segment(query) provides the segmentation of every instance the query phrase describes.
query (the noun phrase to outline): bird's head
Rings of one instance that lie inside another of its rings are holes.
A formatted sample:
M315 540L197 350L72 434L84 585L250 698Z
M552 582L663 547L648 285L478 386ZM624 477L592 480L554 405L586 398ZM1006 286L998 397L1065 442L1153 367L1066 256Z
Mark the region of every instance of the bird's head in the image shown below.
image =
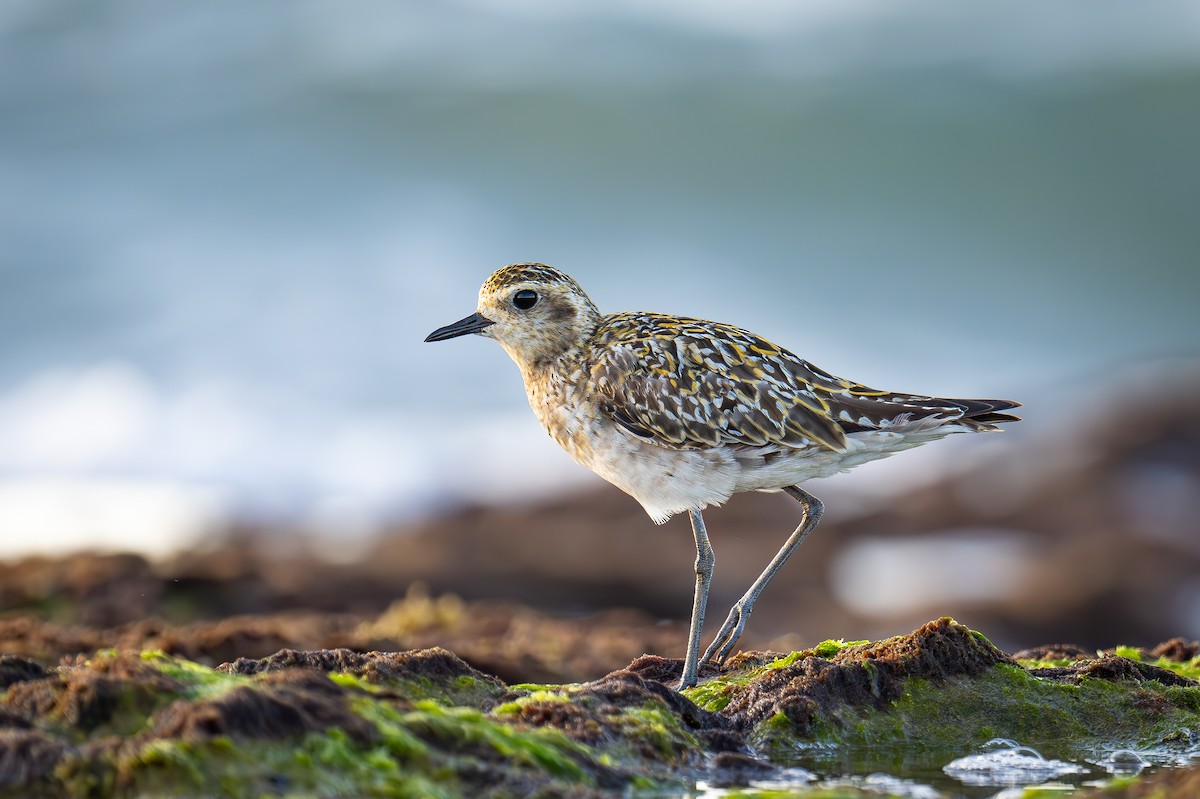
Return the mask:
M576 346L594 330L601 317L598 310L575 280L555 268L537 263L519 263L503 267L491 275L481 287L476 312L468 317L434 331L424 340L437 341L472 333L496 339L523 369L554 360Z

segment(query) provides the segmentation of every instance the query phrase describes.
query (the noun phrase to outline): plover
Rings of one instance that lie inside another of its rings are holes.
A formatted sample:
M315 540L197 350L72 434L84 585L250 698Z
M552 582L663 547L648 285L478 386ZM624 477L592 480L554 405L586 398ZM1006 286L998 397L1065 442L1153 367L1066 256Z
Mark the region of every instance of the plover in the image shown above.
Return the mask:
M701 664L724 661L740 638L758 596L821 519L823 504L796 484L830 475L957 432L995 431L997 424L1019 419L1004 411L1020 406L1009 400L949 399L876 390L831 374L745 329L700 319L648 312L601 314L574 278L541 263L517 263L496 270L481 287L476 312L427 336L427 343L473 333L497 340L519 367L531 407L544 428L575 460L635 498L657 524L682 511L689 513L696 546L696 581L689 637L679 689L695 685ZM698 654L714 561L701 510L723 504L734 492L784 490L802 505L800 523L759 577L733 607L702 658Z

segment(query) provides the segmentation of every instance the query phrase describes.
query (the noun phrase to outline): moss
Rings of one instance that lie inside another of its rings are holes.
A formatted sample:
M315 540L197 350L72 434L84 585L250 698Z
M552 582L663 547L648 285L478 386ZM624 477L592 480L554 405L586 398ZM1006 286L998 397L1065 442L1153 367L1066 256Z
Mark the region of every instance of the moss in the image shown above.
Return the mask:
M423 675L413 678L397 678L383 679L345 672L329 672L329 678L343 687L354 688L370 694L397 694L413 701L433 700L445 705L483 708L493 703L501 692L494 682L483 680L467 675L460 675L450 680L439 680Z
M12 683L3 694L3 711L25 719L46 732L75 743L108 736L126 737L140 732L154 713L179 697L186 686L174 678L146 665L135 655L105 650L86 661L47 672L42 679L25 679Z
M400 680L388 686L410 699L431 699L448 705L484 708L492 704L505 690L494 681L466 675L459 675L450 680L438 680L423 676L416 680Z
M572 741L556 730L548 729L517 730L489 718L478 709L458 707L444 707L432 701L421 701L415 710L400 715L403 724L418 734L424 733L451 747L461 747L481 744L491 748L497 754L517 764L535 767L555 776L575 782L586 782L588 777L577 761L591 759L591 750L581 744Z
M744 675L739 677L717 677L690 688L684 690L683 694L696 705L710 712L719 712L725 709L731 700L732 689L736 686L746 685L752 678Z
M516 683L508 686L510 691L521 693L531 693L540 691L555 692L566 690L576 686L570 685L561 685L538 683Z
M370 721L379 734L369 743L355 742L339 727L311 733L298 738L269 741L216 737L204 740L157 739L129 748L110 768L112 775L105 780L94 770L68 766L59 777L78 795L114 794L135 797L165 794L182 797L221 795L235 798L282 794L293 795L389 797L445 797L523 794L526 786L561 786L552 792L566 792L571 785L588 786L595 783L585 765L594 765L593 751L550 729L514 729L472 708L449 708L425 700L409 711L400 710L373 696L364 693L350 700L353 711ZM464 782L464 776L486 774L488 789Z
M1163 697L1177 707L1200 715L1200 687L1174 686L1167 686L1162 691Z
M167 676L176 680L184 686L183 695L190 699L213 698L238 685L246 683L247 678L223 673L186 659L168 655L160 650L151 650L140 653L141 661Z
M205 722L178 727L163 723L163 713L222 701L235 692L267 692L280 701L292 698L318 722L323 717L307 692L288 693L280 688L311 688L317 676L275 671L250 676L222 673L157 651L131 660L145 682L131 683L138 712L126 722L118 712L125 689L118 682L105 707L115 707L104 725L91 730L100 746L86 752L72 748L54 771L54 781L72 795L136 797L166 795L190 798L217 794L236 798L268 795L396 797L497 797L588 792L597 787L661 789L663 771L643 767L637 749L614 734L610 750L593 749L548 726L527 727L522 719L462 706L447 706L445 698L409 700L391 689L418 687L411 694L437 693L437 680L387 680L388 686L346 672L328 675L334 684L349 691L342 699L349 717L366 725L335 724L307 732L264 738L256 726L233 734L214 717ZM674 715L662 704L634 711L613 708L621 723L612 726L646 746L666 752L700 745L681 733ZM508 704L519 711L521 702L570 702L568 692L541 689ZM479 681L469 677L441 681L454 691L480 695ZM482 687L494 694L494 682Z
M357 689L370 694L375 694L390 693L390 689L383 685L369 681L360 676L342 672L332 672L327 675L331 681L343 687Z
M1145 657L1142 650L1131 646L1118 646L1113 649L1113 654L1141 663L1164 669L1191 680L1200 681L1200 656L1181 661L1165 657L1151 658ZM1041 669L1070 667L1084 661L1079 659L1060 658L1056 659L1022 659L1017 662L1026 669Z
M369 794L405 799L427 797L431 799L448 799L458 793L453 784L439 783L430 772L406 767L416 757L424 756L426 750L419 745L409 750L410 740L406 740L403 746L397 747L397 737L388 736L386 746L364 750L356 746L339 730L333 729L322 735L310 736L295 756L296 763L304 767L316 766L316 771L351 779L355 790ZM396 755L399 750L402 754L398 761Z
M860 646L869 643L867 640L858 640L848 642L843 639L826 640L816 646L812 651L818 656L825 658L831 658L846 648L854 646ZM794 656L799 653L793 653Z
M761 737L772 738L789 734L794 729L791 721L784 713L778 712L767 718L759 727L758 731Z
M1082 661L1076 659L1066 658L1057 658L1055 659L1020 659L1016 661L1018 665L1028 670L1037 669L1064 668L1072 666Z
M641 749L649 748L659 760L671 764L681 764L687 761L690 755L702 748L697 739L682 728L678 718L660 703L648 704L636 708L626 708L618 715L610 719L613 724L624 732L627 740Z
M364 697L351 700L352 709L375 725L387 750L393 755L405 762L412 762L428 757L429 747L408 728L401 713L388 704Z
M817 718L815 741L846 746L875 746L883 743L912 742L928 747L974 746L997 736L1027 742L1059 742L1079 752L1096 745L1130 747L1157 746L1178 737L1178 729L1200 726L1200 688L1161 685L1151 682L1136 684L1087 678L1079 684L1041 679L1014 665L998 664L977 677L956 676L938 680L919 677L906 678L901 696L885 708L844 706ZM795 746L795 730L780 713L759 725L753 737L768 746Z
M971 636L975 639L977 643L985 647L994 648L994 644L981 632L976 630L971 629L969 632Z
M703 709L722 713L747 729L749 741L782 758L826 744L854 749L899 745L962 751L999 736L1044 746L1067 757L1086 755L1090 748L1185 747L1187 738L1180 730L1200 728L1200 687L1178 678L1179 668L1169 671L1111 656L1073 669L1055 668L1053 674L1035 675L1005 657L984 636L945 618L924 626L913 634L867 645L834 641L769 662L743 665L685 693Z
M497 705L491 712L497 716L519 716L525 708L533 704L556 703L568 704L573 700L569 692L540 689L530 692L513 700Z
M766 671L783 669L793 665L800 660L813 654L813 650L802 650L772 661L763 666L752 669L729 672L705 681L682 691L683 695L699 707L711 712L720 712L725 710L737 690L762 677Z
M1162 657L1152 660L1144 661L1152 665L1172 671L1179 675L1195 681L1200 681L1200 655L1187 661L1177 661Z
M140 748L134 756L123 759L119 764L122 781L127 783L136 781L140 778L166 776L174 782L199 786L203 781L205 772L203 766L209 755L224 756L234 750L229 739L216 739L201 745L191 742L160 740L151 741Z
M784 764L835 757L839 764L886 761L884 771L903 773L915 752L948 760L997 736L1016 739L1058 759L1086 759L1097 748L1188 750L1200 721L1200 687L1175 677L1193 666L1159 659L1146 665L1138 649L1069 670L1056 663L1054 674L1033 675L993 649L984 636L941 619L912 634L877 643L830 641L785 656L751 655L725 673L684 692L702 711L632 667L586 685L502 685L444 652L364 654L345 650L281 654L260 670L221 672L155 651L136 657L101 652L89 663L96 676L81 667L63 668L59 681L25 681L22 695L4 694L15 715L32 720L67 753L52 763L58 783L80 796L229 796L500 797L684 790L720 757L755 744ZM224 705L257 708L247 697L295 711L309 726L222 725ZM802 796L811 799L878 796L854 785L732 790L730 797ZM63 696L76 698L77 716L97 722L59 729ZM89 694L62 690L94 683L110 693ZM166 723L182 708L192 713L186 725ZM88 748L67 745L77 733L87 733ZM1058 796L1052 785L1026 797Z
M1132 660L1168 670L1190 679L1200 681L1200 656L1184 661L1173 660L1165 657L1148 659L1143 656L1142 649L1126 646L1116 646L1113 654Z
M219 795L237 799L270 795L387 797L391 799L450 799L461 794L452 783L440 783L427 773L403 768L384 746L368 749L355 745L341 730L335 729L306 735L298 742L267 743L216 738L201 742L154 740L120 763L121 796L147 796L204 797Z

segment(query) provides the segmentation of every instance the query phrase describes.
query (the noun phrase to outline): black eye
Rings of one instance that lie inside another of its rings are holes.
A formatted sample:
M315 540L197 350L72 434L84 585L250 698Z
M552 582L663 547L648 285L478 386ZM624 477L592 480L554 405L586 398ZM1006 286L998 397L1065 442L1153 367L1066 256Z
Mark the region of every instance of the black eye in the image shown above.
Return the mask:
M521 310L527 310L533 307L537 302L539 298L538 294L531 290L522 290L517 292L513 296L512 301L515 307Z

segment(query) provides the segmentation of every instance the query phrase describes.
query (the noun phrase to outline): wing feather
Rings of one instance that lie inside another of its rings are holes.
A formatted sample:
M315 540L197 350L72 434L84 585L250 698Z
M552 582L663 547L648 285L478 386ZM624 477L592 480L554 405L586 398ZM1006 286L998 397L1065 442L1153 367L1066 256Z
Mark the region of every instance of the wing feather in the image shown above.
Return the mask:
M839 452L847 449L846 433L944 423L981 431L998 429L994 425L1019 418L1002 412L1020 406L1009 400L950 399L877 390L833 375L747 331L729 325L661 314L638 313L609 315L596 332L588 366L592 389L599 394L601 412L635 435L676 449L702 449L725 445L806 447L815 445Z
M838 451L846 449L845 433L833 417L831 405L804 376L803 361L745 330L722 324L654 314L619 314L609 317L597 333L590 370L592 388L601 395L600 410L629 431L664 446L683 449L709 448L729 444L760 446L778 444L800 448L814 444Z

